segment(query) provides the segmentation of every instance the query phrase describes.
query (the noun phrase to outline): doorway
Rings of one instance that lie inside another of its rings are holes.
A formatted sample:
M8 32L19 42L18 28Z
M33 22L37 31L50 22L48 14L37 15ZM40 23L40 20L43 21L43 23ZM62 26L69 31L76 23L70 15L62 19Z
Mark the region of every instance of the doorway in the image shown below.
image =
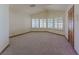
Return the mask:
M71 9L70 7L70 10L68 12L68 40L70 44L74 47L74 7L73 5Z

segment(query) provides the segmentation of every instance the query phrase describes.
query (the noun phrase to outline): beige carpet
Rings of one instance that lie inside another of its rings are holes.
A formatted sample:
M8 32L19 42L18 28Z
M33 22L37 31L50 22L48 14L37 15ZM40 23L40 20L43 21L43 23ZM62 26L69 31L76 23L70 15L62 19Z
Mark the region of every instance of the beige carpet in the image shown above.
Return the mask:
M3 55L75 55L76 54L72 47L71 46L64 37L65 36L61 36L54 34L46 32L33 32L23 35L12 38L10 38L10 45L11 43L10 47L7 48L3 53Z

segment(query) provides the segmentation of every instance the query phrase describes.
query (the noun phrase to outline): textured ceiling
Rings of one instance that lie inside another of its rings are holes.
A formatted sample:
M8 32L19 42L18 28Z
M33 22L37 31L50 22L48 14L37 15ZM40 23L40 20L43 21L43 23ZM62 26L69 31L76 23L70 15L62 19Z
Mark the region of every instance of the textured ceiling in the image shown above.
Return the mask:
M42 11L47 10L51 10L62 11L62 12L66 10L69 5L67 4L36 4L36 6L34 7L30 7L31 4L13 4L15 5L10 5L10 10L14 12L18 12L30 14L34 14L39 12Z

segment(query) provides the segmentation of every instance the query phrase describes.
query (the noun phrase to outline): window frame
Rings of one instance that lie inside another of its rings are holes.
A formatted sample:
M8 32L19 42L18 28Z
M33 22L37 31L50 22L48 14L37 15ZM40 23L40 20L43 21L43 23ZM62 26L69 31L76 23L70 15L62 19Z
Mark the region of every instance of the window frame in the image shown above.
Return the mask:
M44 19L42 18L38 19L40 18L36 18L34 19L33 17L32 22L32 28L42 28L46 29L45 28L49 29L62 30L64 29L64 24L63 20L64 22L63 17L54 17L56 18L52 18ZM33 27L33 20L35 20L35 24L34 25L36 26ZM48 25L51 24L50 26ZM57 24L56 25L56 23L57 23ZM42 25L41 26L41 24L42 24ZM61 24L63 25L60 25Z

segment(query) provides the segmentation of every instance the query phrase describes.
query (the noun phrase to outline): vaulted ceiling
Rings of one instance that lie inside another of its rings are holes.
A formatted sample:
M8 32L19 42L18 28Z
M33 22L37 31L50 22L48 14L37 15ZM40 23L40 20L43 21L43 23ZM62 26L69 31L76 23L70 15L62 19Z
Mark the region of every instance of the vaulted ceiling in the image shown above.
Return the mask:
M66 10L69 5L70 4L34 4L36 5L28 4L13 4L15 5L10 5L10 10L14 12L18 12L30 14L34 14L45 10L51 10L62 11L62 12L66 11Z

